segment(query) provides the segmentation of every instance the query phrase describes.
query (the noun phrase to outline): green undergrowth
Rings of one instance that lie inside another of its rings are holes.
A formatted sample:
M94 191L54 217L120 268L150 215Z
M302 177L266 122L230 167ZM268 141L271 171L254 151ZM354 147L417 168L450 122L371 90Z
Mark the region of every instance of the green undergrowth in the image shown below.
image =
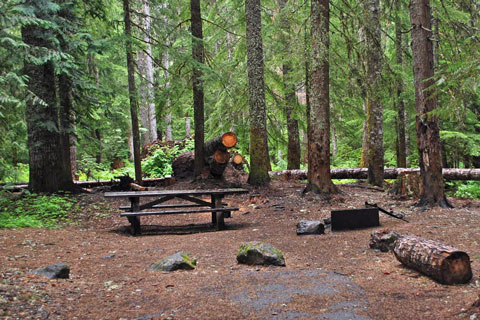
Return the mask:
M447 195L458 198L467 199L480 199L480 181L455 181L451 182L447 182L446 185Z
M70 218L71 214L76 208L75 200L69 194L61 195L40 195L27 192L21 195L16 195L6 192L0 192L0 228L19 228L28 227L51 228L59 227L63 225L72 224L73 222Z

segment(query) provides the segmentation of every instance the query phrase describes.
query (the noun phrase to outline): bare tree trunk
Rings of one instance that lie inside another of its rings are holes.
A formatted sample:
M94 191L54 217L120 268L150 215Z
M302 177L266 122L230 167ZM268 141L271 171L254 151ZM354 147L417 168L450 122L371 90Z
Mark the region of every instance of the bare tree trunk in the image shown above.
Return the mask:
M194 176L196 177L200 175L205 165L204 160L204 93L201 80L202 75L202 71L195 67L194 66L192 79L193 81L193 92L194 114L195 138L195 147L194 156L195 160L194 165ZM191 17L192 47L192 54L193 58L197 63L202 64L204 63L203 31L202 28L201 11L200 0L190 0L191 12Z
M434 206L451 207L445 196L444 189L444 184L442 174L442 159L437 115L431 113L437 108L437 98L430 87L434 84L434 69L431 19L430 6L429 0L412 0L410 7L410 18L412 30L412 46L415 94L417 143L420 163L420 170L424 185L423 192L417 205L420 206Z
M165 110L166 110L165 119L165 141L172 141L173 139L172 122L172 116L170 108L170 101L169 94L166 99ZM163 59L164 67L164 73L166 82L165 83L165 88L167 93L170 86L169 77L169 71L170 63L169 54L167 50L164 54L164 61Z
M74 186L71 175L65 168L63 158L62 142L59 127L59 114L55 86L55 73L53 61L50 60L42 64L34 64L29 61L24 61L23 74L29 77L28 88L35 95L35 99L31 98L26 101L26 117L28 138L29 160L29 189L34 192L56 192L60 190L72 190ZM41 47L52 48L51 43L43 37L38 36L46 32L41 26L29 25L21 28L22 40L31 47ZM43 8L36 7L37 3L28 2L39 18L46 18L42 12Z
M136 88L135 83L135 69L131 36L131 29L130 6L129 0L123 0L124 18L125 27L126 45L127 68L128 76L128 84L132 127L133 147L133 151L135 171L135 179L138 184L142 184L142 177L140 153L140 139L138 117L138 105Z
M142 49L138 55L138 61L139 73L144 77L140 83L139 88L139 92L141 97L140 110L140 116L142 127L147 130L142 137L142 144L143 146L157 140L157 130L154 97L154 89L153 85L154 81L154 73L152 56L151 35L151 29L150 24L151 24L149 0L142 0L142 10L143 14L141 19L143 23L144 40L146 44L145 53Z
M338 192L338 190L331 180L330 167L330 130L329 107L329 0L311 0L311 46L312 60L311 79L310 134L308 143L309 147L308 166L308 184L307 189L316 193L329 194Z
M367 140L368 146L366 158L369 171L368 179L368 183L373 185L382 186L383 184L384 157L383 140L383 108L379 94L381 90L382 56L383 54L381 42L381 32L379 18L380 4L380 0L368 0L363 1L364 7L365 23L365 35L367 78L366 98L367 120Z
M185 117L185 136L186 138L190 138L191 136L191 121L189 116L187 114Z
M265 98L264 75L263 46L261 34L261 13L260 0L245 0L246 20L247 63L248 75L248 95L249 107L250 129L250 172L248 180L248 184L260 186L268 184L269 180L268 170L269 162L266 122L266 103Z
M332 158L335 160L338 154L338 146L336 130L336 127L333 123L332 126Z
M405 105L404 101L402 97L404 84L401 75L397 75L397 90L396 94L397 102L397 116L396 120L397 136L397 167L403 168L407 168L406 157L406 149L405 126ZM400 5L400 0L396 0L395 32L396 62L399 67L403 65L403 58L402 35L402 27L400 15L401 6Z
M286 13L282 11L286 4L287 0L279 0L280 15L281 23L283 27L281 39L283 46L282 50L283 52L283 65L282 67L283 79L284 97L288 138L287 169L300 169L300 146L298 122L293 115L294 107L296 104L295 85L292 78L292 68L290 60L291 59L290 40L288 36L291 32L289 20L285 15Z
M173 139L172 126L171 121L172 123L172 117L171 113L167 113L165 116L165 141L172 141Z

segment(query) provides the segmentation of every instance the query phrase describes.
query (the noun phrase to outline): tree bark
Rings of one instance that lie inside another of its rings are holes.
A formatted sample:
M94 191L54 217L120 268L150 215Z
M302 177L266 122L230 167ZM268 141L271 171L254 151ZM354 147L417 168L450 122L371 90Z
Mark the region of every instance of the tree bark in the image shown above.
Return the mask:
M448 180L480 180L480 169L456 169L444 168L442 173L444 178ZM367 179L368 168L333 168L331 171L331 177L334 179ZM385 179L395 179L401 175L410 174L420 174L420 168L385 168L384 173ZM284 177L290 179L297 179L302 180L307 179L307 170L285 170L281 171L272 171L268 174L279 177Z
M250 129L250 172L248 180L248 184L259 186L268 184L269 180L268 170L269 164L266 123L266 104L265 99L264 76L263 47L261 33L261 15L260 0L245 0L246 20L247 65L248 73L248 95L249 107Z
M142 185L142 177L140 153L140 139L138 117L138 103L135 82L135 70L131 34L131 29L130 6L129 0L123 0L124 18L125 27L126 45L127 70L128 74L128 84L130 107L132 126L133 148L133 152L135 171L135 179L138 184Z
M431 17L429 0L412 0L410 6L410 18L412 30L412 48L414 75L416 118L417 145L419 154L420 170L424 186L423 192L416 206L432 206L451 207L446 198L444 192L444 186L442 174L442 160L439 131L437 116L433 113L437 106L437 99L433 91L430 87L434 84L434 70Z
M312 56L310 104L310 133L308 141L308 184L307 189L317 193L327 194L339 192L331 180L330 171L330 130L329 107L329 0L312 0L311 5L311 52Z
M185 117L185 137L187 138L191 138L191 121L189 116L187 114Z
M140 110L140 116L142 127L146 129L146 131L142 136L142 146L144 146L151 143L157 139L157 130L155 109L154 96L154 70L152 57L151 34L151 21L149 0L142 0L142 17L144 41L146 44L145 53L143 50L138 53L138 60L139 72L143 77L142 81L140 81L139 92L141 97Z
M196 177L200 175L204 167L204 119L204 93L201 80L202 72L198 67L194 66L192 79L193 83L194 122L195 140L195 153L194 176ZM200 0L190 0L191 14L192 51L193 59L199 64L204 64L204 58L203 35L202 25Z
M294 114L295 106L297 102L295 91L295 84L293 83L292 74L290 40L288 35L291 33L290 23L285 11L284 10L287 0L279 0L280 16L282 28L281 39L283 46L282 51L283 61L282 66L283 82L284 98L287 128L288 140L287 169L300 169L300 144L298 120L295 119Z
M437 242L412 235L405 235L397 239L393 250L396 257L401 263L426 275L443 284L454 284L467 283L472 278L472 274L469 255L453 247L447 246Z
M368 145L366 157L368 170L368 183L374 185L379 186L383 185L384 150L383 147L383 108L379 94L381 90L382 57L383 53L381 42L381 32L379 18L380 4L380 0L364 0L365 29L366 63L367 74L366 81L366 93L367 141Z
M402 96L404 84L401 75L397 75L397 90L396 94L397 102L397 116L396 120L397 136L397 167L402 168L407 168L406 155L406 140L405 133L406 135L405 124L405 104ZM400 14L401 10L401 4L400 0L396 0L395 32L396 62L399 68L403 66L402 27Z
M26 103L26 117L28 138L29 160L29 189L33 192L56 192L60 190L73 190L73 184L71 174L65 170L62 154L62 145L59 127L59 114L55 86L55 73L53 61L49 60L39 66L25 60L23 74L29 77L28 89L35 94L35 98L28 99ZM48 32L40 26L30 25L21 28L22 40L31 47L40 47L53 48L48 38ZM38 17L48 19L42 12L46 8L36 8L35 3L27 1L26 5L31 5Z

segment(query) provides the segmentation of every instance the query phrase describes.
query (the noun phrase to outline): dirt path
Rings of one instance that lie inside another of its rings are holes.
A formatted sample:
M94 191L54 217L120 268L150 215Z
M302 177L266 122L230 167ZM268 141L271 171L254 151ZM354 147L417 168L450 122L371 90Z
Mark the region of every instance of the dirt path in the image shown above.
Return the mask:
M227 203L241 207L232 219L226 219L228 230L214 231L209 227L210 214L186 215L141 218L145 236L133 237L128 234L126 218L117 217L119 202L110 202L112 213L98 205L105 201L101 193L81 196L83 202L100 208L97 213L84 218L79 225L53 230L36 229L0 230L0 318L23 319L334 319L433 319L468 318L480 310L470 307L479 297L480 275L480 202L453 200L456 210L435 209L421 214L411 210L412 201L394 201L385 193L357 187L341 186L343 193L326 203L311 195L301 197L302 184L275 182L269 189L252 190L251 194L228 198ZM403 267L392 255L373 251L367 247L371 231L386 228L402 233L411 233L444 242L462 249L470 255L474 277L468 285L444 286ZM294 226L302 219L322 219L328 217L331 209L362 207L366 200L406 213L410 224L382 215L380 228L298 237ZM265 241L282 250L286 259L286 267L253 267L236 264L235 256L241 242L254 240ZM181 250L192 253L199 260L196 270L165 273L146 270L150 265L164 257ZM71 267L71 278L67 280L50 280L27 273L33 268L65 261ZM189 185L177 184L169 188L193 188Z

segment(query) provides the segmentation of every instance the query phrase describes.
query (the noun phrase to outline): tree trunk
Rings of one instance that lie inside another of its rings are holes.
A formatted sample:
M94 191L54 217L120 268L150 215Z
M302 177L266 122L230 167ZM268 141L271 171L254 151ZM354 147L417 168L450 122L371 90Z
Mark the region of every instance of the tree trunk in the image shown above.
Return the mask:
M138 184L142 183L141 161L140 156L140 140L138 118L138 105L136 88L135 83L135 70L131 34L131 29L130 6L129 0L123 0L124 18L125 27L126 45L127 68L128 76L128 84L130 107L132 126L133 147L133 151L135 171L135 179Z
M138 61L139 73L143 76L142 81L140 81L139 92L141 97L140 110L140 116L142 127L147 130L142 136L142 146L144 146L151 143L157 139L157 130L154 97L154 89L153 85L154 81L154 73L152 56L151 35L151 30L150 26L151 22L149 0L142 0L142 16L144 40L146 44L145 53L142 49L138 55Z
M194 66L192 79L193 83L194 122L195 132L195 158L194 173L195 177L200 175L204 167L204 156L203 152L204 148L204 93L201 80L202 75L202 71ZM192 44L192 55L194 60L199 64L203 64L204 62L203 32L202 28L201 11L200 0L190 0L191 12L191 22Z
M402 97L403 91L403 80L400 74L397 77L397 90L396 94L397 102L397 116L396 120L397 136L397 167L402 168L407 168L406 157L406 149L405 126L405 105L404 101ZM403 66L403 58L402 35L402 27L400 15L401 6L400 5L400 0L396 0L395 32L396 62L399 68Z
M281 35L281 41L283 45L282 51L283 61L282 71L283 75L283 82L284 98L286 118L288 138L287 169L300 169L300 146L298 120L296 120L293 114L296 103L295 84L293 83L292 74L290 42L289 35L291 33L290 22L285 12L282 12L288 0L279 0L280 15L281 22L283 29Z
M444 178L448 180L480 180L480 169L454 169L444 168L442 173ZM331 171L331 177L334 179L367 179L368 168L333 168ZM401 175L412 174L420 174L420 168L385 168L384 173L385 179L395 179ZM272 176L283 177L289 179L297 179L302 180L307 179L307 170L285 170L281 171L275 171L269 172Z
M28 89L35 95L35 99L28 99L26 103L26 117L28 138L29 160L29 189L33 192L56 192L60 190L73 190L72 176L66 170L63 162L61 137L59 130L59 114L55 86L55 73L53 61L49 60L39 65L26 61L24 65L23 74L29 77ZM22 27L22 40L31 47L44 47L51 48L51 44L43 36L45 30L41 27L32 25ZM49 19L41 15L44 8L34 8L39 18Z
M308 143L308 184L307 189L317 193L327 194L334 193L338 191L336 187L331 180L330 171L330 130L329 107L329 0L312 0L311 5L311 50L312 56L310 110L310 133Z
M73 108L72 85L70 77L66 73L60 74L58 79L60 108L59 117L60 135L61 137L62 161L65 172L65 175L70 175L73 181L75 174L74 164L72 164L71 149L71 137L73 134L74 129L73 122Z
M172 141L173 139L172 124L172 115L171 113L167 113L165 116L165 141Z
M381 91L382 58L383 52L381 44L381 31L379 19L380 4L379 0L364 1L365 27L366 64L367 74L366 81L367 137L367 141L368 145L366 157L368 169L368 183L374 185L379 186L383 185L384 150L383 147L383 108L379 94Z
M259 186L268 184L269 180L268 170L269 162L266 122L266 104L265 99L264 76L263 47L261 33L261 13L260 0L245 0L246 20L247 65L248 73L248 95L249 107L250 129L250 172L248 180L248 184Z
M166 112L165 117L165 141L172 141L173 139L172 120L172 116L170 108L171 108L170 103L170 99L168 91L170 86L169 77L169 72L170 62L169 55L168 51L165 51L163 61L164 65L165 87L167 94L165 108Z
M393 250L396 257L401 263L426 275L443 284L455 284L466 283L472 278L472 274L469 255L453 247L447 246L437 242L412 235L405 235L397 239Z
M451 207L446 198L444 192L444 186L442 174L442 160L439 131L437 115L431 113L437 108L437 100L431 87L434 83L433 77L434 73L433 51L430 6L429 0L412 0L410 7L410 17L412 29L412 47L414 75L416 118L417 145L419 154L420 170L424 186L423 193L417 206L434 206L439 205L443 207Z
M96 163L99 164L102 162L102 158L103 146L101 132L98 128L94 130L94 134L96 139L96 143L97 147L96 152ZM132 145L131 152L133 156L133 143Z
M191 138L191 121L189 116L187 114L185 117L185 137L187 138Z

